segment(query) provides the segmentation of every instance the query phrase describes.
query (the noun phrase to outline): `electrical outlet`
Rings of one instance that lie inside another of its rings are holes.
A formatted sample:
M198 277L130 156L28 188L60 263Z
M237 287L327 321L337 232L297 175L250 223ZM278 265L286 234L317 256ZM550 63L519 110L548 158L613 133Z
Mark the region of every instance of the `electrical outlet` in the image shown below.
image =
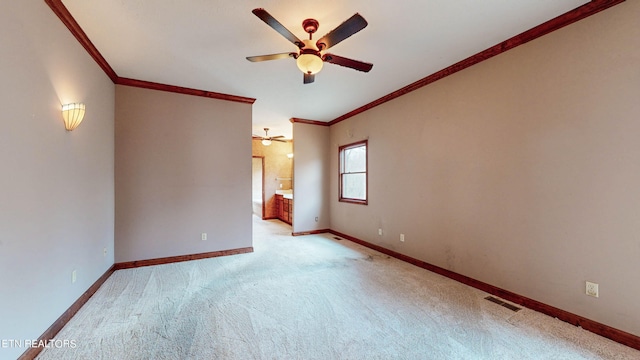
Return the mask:
M107 248L105 248L107 247L103 248L103 257L106 257L107 255Z
M319 221L319 217L315 217L315 222L318 222Z
M586 284L586 295L594 297L599 297L599 293L598 284L596 283L591 282L587 281Z
M77 278L77 274L76 270L73 270L72 273L72 277L71 279L72 283L75 283Z
M378 231L378 235L381 236L383 235L383 231L382 228L379 228Z
M201 239L202 241L206 241L207 239L207 233L201 233Z
M400 241L403 242L405 241L405 236L404 234L400 234Z

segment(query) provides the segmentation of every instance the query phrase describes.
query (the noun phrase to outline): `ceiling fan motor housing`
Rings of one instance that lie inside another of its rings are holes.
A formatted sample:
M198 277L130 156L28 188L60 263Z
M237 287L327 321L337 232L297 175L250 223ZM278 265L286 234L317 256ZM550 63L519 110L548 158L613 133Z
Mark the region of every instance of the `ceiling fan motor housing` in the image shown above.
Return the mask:
M311 38L311 34L315 33L317 30L319 26L319 22L317 20L309 18L310 19L305 19L302 23L302 25L305 31L306 32L310 34L310 40Z

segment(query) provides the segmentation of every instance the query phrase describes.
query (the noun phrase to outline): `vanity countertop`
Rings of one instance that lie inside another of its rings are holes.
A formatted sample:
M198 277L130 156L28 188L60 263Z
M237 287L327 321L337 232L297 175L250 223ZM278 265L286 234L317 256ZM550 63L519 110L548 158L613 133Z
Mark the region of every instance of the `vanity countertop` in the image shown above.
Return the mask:
M276 190L276 195L283 195L283 198L289 199L293 199L293 190L291 189L287 189L289 190Z

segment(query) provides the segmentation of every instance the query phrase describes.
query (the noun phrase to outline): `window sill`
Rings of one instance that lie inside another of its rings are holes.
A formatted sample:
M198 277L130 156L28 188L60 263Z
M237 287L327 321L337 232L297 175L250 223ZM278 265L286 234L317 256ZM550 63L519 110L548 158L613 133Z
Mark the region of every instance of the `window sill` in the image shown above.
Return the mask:
M343 202L357 204L364 205L368 205L368 201L366 200L353 199L345 198L339 198L339 202Z

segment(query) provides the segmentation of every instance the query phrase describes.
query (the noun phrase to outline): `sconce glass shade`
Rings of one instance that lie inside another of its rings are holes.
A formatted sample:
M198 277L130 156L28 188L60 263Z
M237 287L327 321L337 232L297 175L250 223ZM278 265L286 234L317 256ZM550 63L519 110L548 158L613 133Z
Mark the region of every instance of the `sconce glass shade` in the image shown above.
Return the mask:
M262 143L264 146L268 146L271 145L272 141L268 139L264 139L263 138Z
M298 56L296 62L298 67L303 73L308 74L316 74L322 69L323 65L323 60L318 56L314 54L302 54Z
M62 113L65 125L66 131L71 131L75 129L82 121L85 114L85 105L81 103L73 103L69 104L62 105Z

